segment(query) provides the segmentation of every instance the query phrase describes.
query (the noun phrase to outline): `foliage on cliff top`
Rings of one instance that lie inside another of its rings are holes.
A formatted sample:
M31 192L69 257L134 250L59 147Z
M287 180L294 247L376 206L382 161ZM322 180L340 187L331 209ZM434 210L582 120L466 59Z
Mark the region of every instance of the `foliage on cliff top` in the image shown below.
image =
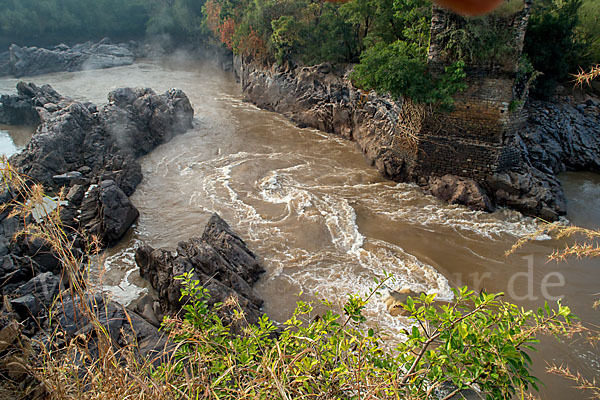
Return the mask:
M418 49L401 41L388 45L380 43L368 49L362 54L360 63L355 68L351 76L354 84L360 88L373 89L383 94L389 93L396 99L406 96L419 103L434 104L444 109L451 109L453 105L453 95L459 91L464 90L466 86L463 81L465 74L463 70L464 63L457 62L446 68L444 74L434 78L428 71L425 56L418 54Z
M586 9L591 13L585 16L586 25L579 24L583 0L539 0L534 3L532 14L525 39L524 51L530 59L535 69L541 73L532 91L534 95L544 98L550 97L554 94L556 86L561 82L569 81L569 73L575 73L580 68L588 68L592 63L600 61L598 58L599 54L594 54L592 46L598 46L600 32L593 21L597 22L600 17L600 5L592 6L597 0L586 1Z

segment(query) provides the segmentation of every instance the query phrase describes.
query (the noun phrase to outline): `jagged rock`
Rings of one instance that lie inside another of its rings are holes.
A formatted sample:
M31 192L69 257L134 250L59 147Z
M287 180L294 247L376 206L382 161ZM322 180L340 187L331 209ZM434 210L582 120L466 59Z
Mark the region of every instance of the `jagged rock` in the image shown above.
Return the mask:
M257 261L255 256L244 243L218 215L214 214L211 218L202 237L179 243L176 253L161 249L155 249L145 245L137 248L135 258L141 275L149 281L157 292L163 312L177 313L186 299L180 300L181 281L173 278L194 270L194 277L210 292L209 304L226 303L229 298L233 297L243 310L247 321L254 324L262 314L260 308L263 302L254 292L251 286L264 270ZM225 311L223 315L226 321L232 316Z
M495 209L490 200L482 188L474 180L451 175L445 175L441 177L433 177L429 182L429 189L433 195L451 204L462 204L472 209L491 212Z
M236 273L251 285L258 280L261 274L265 271L256 258L256 257L248 248L245 243L229 226L223 219L215 213L209 220L202 235L201 240L213 248L226 260L228 265L234 267ZM193 250L184 242L179 248L187 254Z
M139 216L139 212L120 188L112 180L102 181L99 186L97 186L88 191L81 205L81 215L80 219L81 225L87 233L97 235L105 244L111 244L119 240L126 232Z
M70 204L74 204L75 206L79 206L85 195L86 191L86 186L77 184L74 184L69 190L65 198Z
M159 327L160 325L159 316L155 311L155 306L154 308L155 301L153 297L146 293L136 300L130 306L138 313L154 326Z
M59 272L61 268L60 262L50 243L39 237L24 235L18 237L14 244L15 248L20 255L25 256L30 260L35 263L37 270L36 272ZM17 229L21 229L20 225Z
M575 106L566 102L556 104L548 102L531 101L528 110L528 129L520 135L528 149L531 162L534 167L543 171L548 168L557 174L566 170L586 170L600 173L600 107L595 104L588 105L580 104Z
M527 164L522 171L513 171L491 175L486 181L489 191L497 204L515 209L528 216L538 216L548 221L555 221L562 215L566 214L566 200L560 183L553 173L544 173Z
M29 176L51 188L67 183L83 183L86 179L98 177L102 180L113 179L127 195L131 195L141 180L141 168L135 158L148 152L161 143L191 127L193 111L187 97L182 91L172 89L160 96L149 89L120 89L109 94L109 103L100 110L85 104L62 97L49 86L38 87L33 84L20 83L18 100L36 107L41 124L25 150L11 158L11 162ZM10 113L13 100L3 101L3 110ZM50 102L58 108L50 113L43 107ZM127 93L130 97L124 102L122 93ZM84 175L82 168L90 168ZM83 176L73 178L66 174Z
M81 172L75 171L71 171L64 174L58 175L53 176L52 178L55 183L59 185L66 185L77 184L81 185L87 183L86 179L83 176Z
M134 311L130 310L119 304L106 298L105 294L91 293L82 298L78 297L64 296L54 309L53 321L66 335L68 339L79 337L86 337L82 342L92 362L98 358L98 339L99 326L89 318L89 311L93 314L96 321L108 335L111 345L117 349L135 343L138 355L151 362L159 364L162 356L168 352L169 347L166 336Z
M39 266L32 260L28 257L20 257L14 254L10 254L4 256L0 261L0 282L3 282L0 286L0 294L12 294L13 291L24 282L31 278L34 274L39 272Z
M60 288L60 278L50 272L46 272L37 275L19 288L15 293L20 296L10 301L12 307L17 314L24 320L30 317L39 318L41 313L49 309Z
M88 42L76 45L71 48L63 44L50 49L31 47L21 47L14 44L9 47L9 68L0 69L0 73L7 72L17 77L38 75L56 72L66 72L108 68L133 64L135 59L134 55L126 44L111 44L105 40L98 43ZM3 58L0 58L0 66Z
M50 85L44 85L41 87L23 82L17 83L17 95L4 95L0 96L0 123L12 125L38 125L40 122L40 113L47 114L43 111L36 108L43 107L48 104L53 104L64 99Z

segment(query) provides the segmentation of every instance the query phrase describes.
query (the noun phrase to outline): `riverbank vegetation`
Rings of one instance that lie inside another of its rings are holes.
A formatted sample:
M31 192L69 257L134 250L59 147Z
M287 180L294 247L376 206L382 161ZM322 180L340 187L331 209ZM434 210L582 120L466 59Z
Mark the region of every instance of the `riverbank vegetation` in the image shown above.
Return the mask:
M125 344L116 342L108 320L99 318L86 301L77 302L79 318L88 318L91 330L75 332L65 331L54 316L66 307L61 299L76 296L83 298L95 288L88 256L73 250L72 232L61 225L59 208L40 213L38 223L26 222L24 234L45 240L61 262L66 287L48 312L48 322L30 346L26 338L18 341L22 354L19 363L47 394L56 399L189 399L193 398L226 399L284 399L301 398L332 399L405 398L410 399L449 398L463 390L475 388L491 398L507 398L537 388L538 379L530 374L531 361L527 352L533 350L540 334L569 335L573 318L569 308L558 304L554 309L547 305L536 311L526 311L502 299L502 294L475 293L465 288L455 289L453 302L437 304L434 294L409 298L401 306L407 316L407 328L390 336L379 330L375 321L368 321L363 312L368 301L375 301L386 280L373 282L373 291L360 295L351 295L341 307L321 299L318 314L313 304L300 301L291 317L280 325L263 316L256 325L248 325L238 304L233 299L210 307L207 292L191 273L178 277L183 283L181 294L184 305L180 313L165 319L161 327L170 344L164 352L149 359L142 356L135 341ZM15 194L15 202L4 208L25 221L37 206L48 204L40 185L33 185L6 164L3 173L4 182ZM2 390L11 384L13 392L24 389L8 378ZM3 350L0 357L14 357L14 346ZM86 236L77 233L78 241Z
M56 44L61 41L71 43L109 35L116 39L139 38L145 34L154 35L169 34L178 42L197 43L216 40L236 53L266 63L358 63L353 79L358 86L398 96L408 95L425 102L451 103L450 96L461 88L455 83L463 65L504 58L504 52L509 51L507 30L491 29L490 21L519 9L514 5L520 0L511 0L490 16L471 18L456 17L457 27L448 33L447 49L452 55L447 74L438 79L427 77L427 56L430 39L431 5L430 0L354 0L343 2L307 0L155 0L147 2L136 0L117 1L111 0L84 1L60 0L30 1L0 0L0 35L4 48L13 42L20 44ZM534 95L551 96L558 84L569 80L571 74L600 62L600 0L535 0L525 41L525 54L539 73L533 89Z

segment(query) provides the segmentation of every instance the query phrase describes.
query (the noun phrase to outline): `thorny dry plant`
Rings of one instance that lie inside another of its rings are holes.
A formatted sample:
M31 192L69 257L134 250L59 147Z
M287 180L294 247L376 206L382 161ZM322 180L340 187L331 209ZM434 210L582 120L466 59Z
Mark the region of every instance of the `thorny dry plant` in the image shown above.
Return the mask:
M586 84L589 85L594 80L600 77L600 63L590 68L587 72L586 70L580 69L579 73L572 75L574 79L573 80L576 86L580 86L581 87Z
M418 104L406 97L403 102L400 114L396 124L393 130L392 147L401 149L411 154L416 154L418 150L419 138L425 119L428 115L429 106L424 104Z
M506 252L506 256L514 253L525 244L536 239L542 235L548 235L556 239L575 239L574 244L568 244L559 249L555 249L548 257L548 261L561 262L573 257L579 259L600 257L600 230L590 229L568 225L559 222L549 223L544 221L536 231L521 238ZM588 380L578 372L571 371L568 366L551 364L546 368L547 372L563 377L573 382L576 389L589 392L592 399L600 399L600 383L595 379ZM596 325L590 325L579 322L571 325L565 337L570 338L577 336L584 337L587 343L596 348L600 342L600 327ZM600 300L596 300L591 306L595 309L600 308ZM596 68L596 76L600 75L600 69ZM600 292L594 295L600 296Z

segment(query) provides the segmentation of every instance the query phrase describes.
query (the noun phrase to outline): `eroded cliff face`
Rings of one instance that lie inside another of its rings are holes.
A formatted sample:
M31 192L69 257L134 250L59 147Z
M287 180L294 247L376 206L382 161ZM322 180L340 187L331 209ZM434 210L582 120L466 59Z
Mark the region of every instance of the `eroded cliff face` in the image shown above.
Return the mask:
M259 107L283 114L301 127L310 127L338 135L346 139L355 141L369 162L376 166L383 176L390 179L402 181L415 179L414 163L409 155L411 148L401 148L409 138L403 128L403 104L394 101L389 97L379 96L372 92L368 93L355 88L348 79L348 70L326 64L313 67L281 68L274 66L268 69L252 64L244 63L237 57L234 63L234 70L241 84L245 97Z
M353 86L348 78L349 68L324 64L312 67L264 67L235 58L234 71L241 84L245 97L259 107L283 114L301 127L311 127L355 141L369 162L376 167L383 176L391 180L417 182L425 190L447 201L466 205L475 209L491 211L497 206L506 206L530 215L553 221L567 212L564 195L556 174L565 170L597 170L597 162L600 151L598 130L600 125L600 110L597 103L578 105L564 103L557 105L539 102L528 104L525 110L526 122L514 134L492 141L483 136L439 134L444 129L434 130L427 108L416 106L408 101L395 101L388 97L362 91ZM437 123L445 123L438 118Z

